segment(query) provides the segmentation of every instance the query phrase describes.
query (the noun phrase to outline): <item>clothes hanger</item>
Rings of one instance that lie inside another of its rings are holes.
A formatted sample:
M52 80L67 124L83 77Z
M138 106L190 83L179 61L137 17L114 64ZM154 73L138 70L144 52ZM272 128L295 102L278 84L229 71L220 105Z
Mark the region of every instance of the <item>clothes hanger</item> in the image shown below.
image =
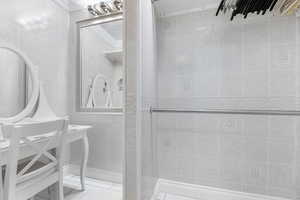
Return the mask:
M222 0L217 10L216 15L217 17L219 13L219 12L223 10L224 6L225 0Z
M238 0L231 0L230 4L230 8L231 10L235 10L236 8L236 4Z
M274 0L270 0L266 1L266 2L263 8L262 15L266 15L264 14L268 11L266 10L269 10L272 5L272 4Z
M292 5L290 5L285 14L286 15L291 15L296 12L296 11L299 7L300 3L300 0L296 0Z
M249 13L254 13L258 14L265 15L267 11L272 11L276 8L278 4L282 4L281 9L285 8L286 13L290 13L297 9L300 4L300 0L222 0L218 8L216 15L218 15L221 11L225 14L228 10L232 11L231 17L230 20L233 20L238 14L242 14L246 19ZM286 2L289 1L289 3Z
M236 5L237 8L233 11L230 19L232 21L237 14L242 13L244 7L249 0L239 0Z
M273 11L273 10L275 6L278 2L280 0L274 0L269 10L269 11Z
M255 9L257 4L258 4L258 1L256 0L251 0L247 6L247 8L246 6L243 12L244 18L248 18L247 17L249 13L253 13Z
M278 1L279 0L273 0L271 3L270 8L269 6L269 11L272 12L274 8Z
M275 10L275 12L280 13L280 10L281 8L284 4L286 0L278 0L277 4L275 5L273 10Z
M239 8L235 14L235 15L240 14L244 15L244 18L247 18L248 14L251 13L255 12L257 10L257 6L256 5L262 1L254 0L248 0L243 2L239 5Z
M286 0L283 4L281 8L280 9L280 14L282 15L286 15L290 9L291 9L295 2L296 4L297 0Z
M259 1L255 10L257 15L259 15L261 13L264 2L265 1Z

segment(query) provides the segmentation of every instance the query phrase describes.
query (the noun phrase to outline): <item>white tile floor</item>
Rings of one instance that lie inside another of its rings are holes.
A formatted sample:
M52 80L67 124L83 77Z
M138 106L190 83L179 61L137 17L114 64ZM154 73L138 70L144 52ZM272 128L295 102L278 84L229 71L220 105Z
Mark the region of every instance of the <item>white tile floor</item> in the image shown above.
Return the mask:
M65 200L122 200L122 185L118 184L113 184L115 183L101 181L89 178L86 179L86 191L82 192L79 190L80 186L80 180L78 176L70 175L66 177L65 176L64 182L66 194L66 196ZM189 198L185 197L163 193L159 195L158 196L157 200L196 200L194 199Z
M80 177L73 175L67 175L64 179L65 200L122 200L122 185L98 180L89 178L86 178L86 190L81 192L80 187ZM164 193L158 194L155 200L196 200L190 198ZM36 197L35 196L35 200L49 200L48 192L44 190L44 192Z
M77 176L69 175L71 176L67 176L64 180L64 184L66 187L66 195L65 200L122 200L122 185L109 182L106 182L93 179L89 178L86 179L86 190L82 192L82 191L75 189L80 187L79 186L79 177Z
M122 200L122 185L109 182L101 181L89 178L86 179L86 191L82 192L80 190L80 180L78 176L70 175L66 177L65 176L64 182L66 194L65 200ZM165 193L161 193L158 197L157 200L196 200L194 199Z
M80 187L80 180L78 176L70 175L69 175L64 178L64 182L65 200L122 200L122 185L109 182L101 181L95 179L87 178L86 179L86 190L81 192ZM49 200L49 198L48 191L45 191L39 195L34 199L36 200Z
M174 195L170 194L162 193L158 195L156 200L197 200L195 199L194 199L186 197Z

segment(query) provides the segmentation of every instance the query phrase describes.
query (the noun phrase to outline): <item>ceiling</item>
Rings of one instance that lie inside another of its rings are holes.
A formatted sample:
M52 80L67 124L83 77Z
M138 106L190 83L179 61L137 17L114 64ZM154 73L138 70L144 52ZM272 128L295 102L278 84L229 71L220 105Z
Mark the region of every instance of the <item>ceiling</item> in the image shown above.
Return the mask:
M214 8L216 8L220 2L220 0L157 0L155 4L160 13L166 16L171 15L176 15L181 13L192 12L190 11L204 10Z
M220 2L220 0L157 0L155 3L157 8L161 14L168 16L169 15L174 15L193 11L210 9L212 8L216 8ZM86 8L88 4L89 5L99 2L106 1L111 1L109 0L53 0L56 2L66 9L70 11L80 10L81 9Z
M73 11L83 9L87 7L89 5L94 4L100 2L107 1L111 1L109 0L53 0L65 9L71 11Z

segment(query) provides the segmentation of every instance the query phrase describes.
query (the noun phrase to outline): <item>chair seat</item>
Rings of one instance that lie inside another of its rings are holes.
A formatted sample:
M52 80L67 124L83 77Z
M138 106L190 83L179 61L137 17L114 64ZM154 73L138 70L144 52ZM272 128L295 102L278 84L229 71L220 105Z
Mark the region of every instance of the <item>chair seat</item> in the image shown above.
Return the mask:
M18 180L17 184L19 184L23 182L29 180L27 179L35 178L33 177L37 176L41 174L37 174L34 176L26 176L35 171L38 169L45 167L47 164L44 163L40 161L38 161L27 171L26 172L24 178ZM29 160L23 161L25 160L23 160L18 163L17 173L18 173L31 161ZM2 175L3 185L4 183L4 179L6 171L6 167L3 167L2 170ZM50 169L43 172L44 173L49 173L51 171L55 171L54 169Z

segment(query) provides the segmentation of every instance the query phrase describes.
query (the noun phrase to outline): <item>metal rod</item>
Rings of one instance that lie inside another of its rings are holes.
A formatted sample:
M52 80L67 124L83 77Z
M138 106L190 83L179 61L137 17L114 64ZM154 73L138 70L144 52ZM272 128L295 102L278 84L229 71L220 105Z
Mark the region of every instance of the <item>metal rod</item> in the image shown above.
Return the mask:
M168 109L154 108L150 108L150 112L153 113L188 113L207 114L214 114L233 115L252 115L279 116L300 116L300 111L296 110L295 111L289 110L243 110L223 109L201 109L197 110L181 109Z

